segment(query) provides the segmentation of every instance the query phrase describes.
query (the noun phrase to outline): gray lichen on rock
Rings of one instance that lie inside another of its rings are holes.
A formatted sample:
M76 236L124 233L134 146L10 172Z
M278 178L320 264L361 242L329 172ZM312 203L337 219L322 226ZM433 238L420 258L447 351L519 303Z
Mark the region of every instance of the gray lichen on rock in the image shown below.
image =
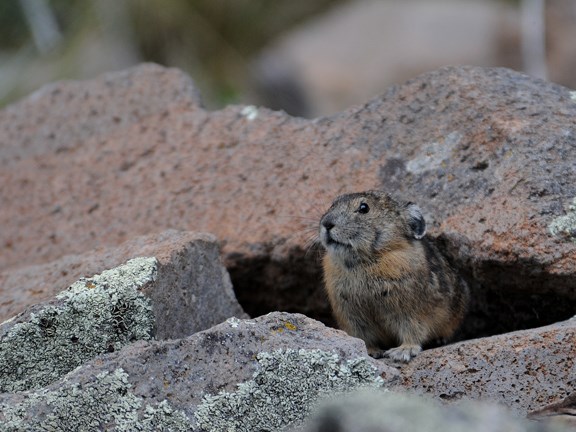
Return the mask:
M157 259L141 257L131 260L119 267L105 271L93 277L79 280L57 296L58 301L30 314L23 322L11 323L9 328L4 334L0 333L0 391L12 392L38 388L49 384L99 354L114 351L133 341L152 339L155 323L150 299L137 290L154 279L157 271Z
M24 401L15 405L7 406L0 405L0 416L3 431L9 432L26 430L61 431L104 430L127 431L156 431L160 430L187 431L191 429L191 423L186 415L170 406L167 401L144 405L144 399L132 393L127 373L120 368L110 372L103 372L97 375L95 380L81 386L77 383L69 385L64 384L56 390L42 389L29 393ZM43 413L43 415L31 415L30 413Z
M379 387L383 385L382 379L377 375L373 366L364 358L342 362L337 354L318 350L295 350L290 349L271 352L262 352L257 355L258 369L251 380L239 384L236 392L222 392L216 395L206 395L194 415L201 430L212 431L228 431L281 430L287 426L300 423L308 414L320 398L343 393L361 387Z
M572 240L576 242L576 198L574 198L571 204L566 215L558 217L551 222L548 227L551 234L555 236L559 235L563 235Z

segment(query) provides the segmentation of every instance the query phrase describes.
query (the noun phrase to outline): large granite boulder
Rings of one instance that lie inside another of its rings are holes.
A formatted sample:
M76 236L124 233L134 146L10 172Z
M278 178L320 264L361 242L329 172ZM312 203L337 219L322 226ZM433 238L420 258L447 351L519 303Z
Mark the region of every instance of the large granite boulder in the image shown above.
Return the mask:
M426 74L371 101L335 116L308 121L253 107L230 107L213 113L203 110L190 79L176 71L148 65L85 83L58 83L0 112L0 163L0 226L0 312L6 317L17 315L0 325L0 389L0 418L9 430L108 428L241 430L299 425L324 395L367 385L421 391L442 400L494 399L522 415L565 398L574 389L574 320L542 327L574 316L576 268L575 94L564 88L503 69L447 68ZM319 217L337 193L378 187L418 203L424 211L432 238L472 288L474 300L461 335L462 339L517 331L426 350L407 366L368 358L363 342L299 314L276 313L251 320L225 319L244 314L236 301L214 237L187 231L213 231L222 242L222 254L241 304L254 316L272 310L299 311L330 322L313 241ZM146 108L137 107L154 98Z
M576 319L571 320L544 327L466 341L436 349L426 351L408 365L402 368L402 378L401 387L432 395L437 399L452 402L464 399L486 400L503 405L522 415L562 399L573 391L576 380Z
M443 425L459 431L468 423L477 430L508 430L504 425L513 424L516 430L549 430L543 426L529 426L498 409L474 404L474 400L485 400L507 406L518 415L557 399L574 385L574 349L566 343L574 338L574 322L502 336L498 336L425 351L407 366L369 358L363 342L299 314L273 313L251 320L229 319L221 324L183 339L161 341L141 340L112 353L101 355L84 363L64 377L43 388L0 394L0 422L9 430L41 430L52 427L61 430L78 430L85 428L124 430L140 427L143 431L160 429L222 431L280 430L289 425L296 427L318 410L307 423L307 430L374 430L375 424L395 431L400 424L417 431L424 424ZM434 395L436 401L465 403L461 407L445 411L434 403L403 396L349 396L332 408L323 405L325 400L364 387L405 393L406 389ZM343 429L321 429L319 425L341 425Z
M302 421L321 396L366 387L379 387L398 379L397 371L368 357L363 342L298 314L275 313L252 320L240 320L232 318L217 326L184 339L135 343L118 352L102 356L84 365L48 387L33 391L0 395L0 423L8 430L95 430L99 429L130 430L173 430L246 431L262 429L273 430Z
M337 193L379 187L420 204L429 223L430 233L473 288L475 299L464 335L469 337L537 326L568 318L573 312L576 249L572 203L576 195L573 119L576 114L574 97L570 90L505 69L462 67L439 69L388 91L385 95L335 116L308 121L253 107L230 107L212 113L202 109L189 78L175 71L149 65L107 76L85 83L57 83L0 112L2 158L0 206L0 270L43 263L98 247L116 245L134 237L169 228L212 232L223 241L224 257L239 299L249 314L257 315L273 310L299 311L330 323L314 246L311 252L307 241L314 237L318 218ZM114 106L112 118L106 106Z
M137 340L181 338L213 326L230 317L246 317L241 307L236 301L228 275L220 261L219 249L213 235L170 231L161 235L139 238L119 248L57 261L50 264L49 271L43 266L26 270L34 273L39 282L48 287L47 292L61 290L52 298L27 308L22 312L0 324L0 392L24 390L43 387L100 354L116 351ZM134 257L124 264L89 277L83 277L65 289L66 285L53 286L63 271L77 272L127 255ZM15 284L11 288L17 291L21 288Z

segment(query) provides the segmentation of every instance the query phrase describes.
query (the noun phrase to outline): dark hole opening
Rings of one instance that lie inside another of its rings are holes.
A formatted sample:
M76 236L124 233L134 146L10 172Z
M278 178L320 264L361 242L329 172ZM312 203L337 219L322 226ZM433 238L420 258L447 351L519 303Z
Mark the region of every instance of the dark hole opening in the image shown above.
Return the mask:
M474 275L466 269L459 268L459 262L455 266L471 287L472 299L468 314L456 339L463 340L506 333L513 331L539 327L566 320L576 313L576 299L573 293L574 282L572 278L555 276L543 272L535 274L533 263L522 262L505 268L495 263L485 263L474 269ZM320 258L322 253L317 247L310 251L292 250L287 259L282 261L272 260L267 256L250 259L236 257L227 263L238 301L252 318L274 311L283 311L304 314L329 326L336 327L323 287Z

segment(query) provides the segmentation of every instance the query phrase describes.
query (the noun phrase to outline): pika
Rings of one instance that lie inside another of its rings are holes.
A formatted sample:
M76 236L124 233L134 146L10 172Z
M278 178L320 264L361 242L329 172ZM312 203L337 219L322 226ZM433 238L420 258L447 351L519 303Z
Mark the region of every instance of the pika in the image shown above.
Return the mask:
M319 229L320 240L326 251L323 260L324 278L327 294L338 325L349 334L364 340L371 356L378 358L386 356L396 361L408 362L420 352L423 344L436 340L448 341L459 327L465 315L470 294L467 284L457 275L434 245L425 238L426 224L420 208L414 203L397 201L384 192L374 190L338 196L320 220Z

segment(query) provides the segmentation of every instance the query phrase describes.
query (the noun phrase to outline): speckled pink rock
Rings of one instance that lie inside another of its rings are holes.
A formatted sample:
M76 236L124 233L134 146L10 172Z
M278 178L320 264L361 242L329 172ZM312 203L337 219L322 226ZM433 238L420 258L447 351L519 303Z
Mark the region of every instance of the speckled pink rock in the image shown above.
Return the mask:
M328 321L329 312L322 288L316 249L309 251L306 241L315 235L317 220L338 193L378 187L420 204L429 223L429 231L473 288L475 301L465 327L465 335L485 335L546 324L572 316L576 265L572 202L576 194L576 140L573 130L576 106L570 90L508 70L461 67L440 69L388 90L383 96L334 116L309 121L254 107L233 106L212 113L202 109L189 78L176 71L148 65L84 83L64 83L51 86L0 112L0 185L0 270L38 264L169 228L213 232L223 243L223 254L240 301L253 316L272 310L299 311Z
M453 402L465 398L495 402L507 406L522 415L551 403L560 401L573 391L576 381L576 319L571 320L549 326L467 341L437 349L425 351L402 370L402 387L423 392L445 401Z

